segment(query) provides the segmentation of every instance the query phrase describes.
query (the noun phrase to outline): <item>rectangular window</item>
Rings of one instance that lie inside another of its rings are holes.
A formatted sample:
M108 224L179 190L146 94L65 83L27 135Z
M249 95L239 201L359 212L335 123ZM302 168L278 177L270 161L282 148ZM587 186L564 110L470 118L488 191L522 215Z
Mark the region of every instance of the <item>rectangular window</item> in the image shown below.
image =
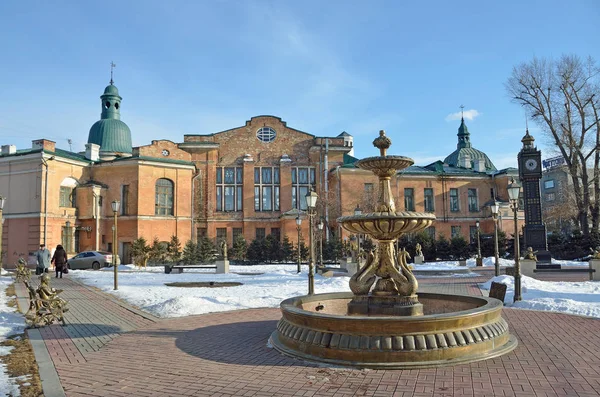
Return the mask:
M433 212L435 211L434 204L434 197L433 188L424 188L424 208L426 212Z
M458 189L454 188L450 188L450 211L452 212L456 212L460 211L459 206L459 194Z
M477 240L477 227L475 226L470 226L469 230L470 242L470 243L474 244Z
M120 206L121 211L121 215L128 215L129 213L129 185L122 185L121 188L121 208Z
M414 199L414 189L412 188L405 188L404 191L404 196L405 210L408 211L413 211L415 210Z
M280 171L278 167L255 167L254 172L254 181L255 185L254 192L254 205L255 211L280 211L280 200L279 196L280 190Z
M436 238L436 231L435 227L431 226L424 230L428 233L428 234L432 240L435 240Z
M451 226L451 238L459 237L461 234L461 230L460 226Z
M551 202L551 201L555 201L555 193L547 193L546 196L546 201Z
M222 241L227 241L227 228L217 228L216 231L216 239L217 247L221 248L220 247L221 240Z
M266 236L265 228L256 228L256 238L257 240L264 239Z
M273 235L277 241L280 241L281 236L281 232L280 228L271 228L271 235Z
M548 180L544 181L544 188L546 189L550 189L555 187L555 185L554 180Z
M468 189L468 207L470 212L478 212L479 210L478 200L477 193L477 189Z
M311 167L294 167L292 170L292 208L303 210L307 210L307 205L305 197L310 191L310 187L315 188L315 169Z
M232 236L234 243L236 239L239 238L240 235L243 236L243 229L241 228L233 228L232 231Z
M216 211L223 211L227 212L242 211L243 195L243 167L217 167L216 190Z
M367 195L369 195L373 193L374 189L373 183L365 183L364 186L364 193Z

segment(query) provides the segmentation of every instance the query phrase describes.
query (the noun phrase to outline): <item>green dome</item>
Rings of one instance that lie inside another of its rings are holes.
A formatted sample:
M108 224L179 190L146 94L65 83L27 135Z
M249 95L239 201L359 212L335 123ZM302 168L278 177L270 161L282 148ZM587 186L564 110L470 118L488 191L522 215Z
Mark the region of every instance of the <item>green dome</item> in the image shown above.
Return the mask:
M496 168L487 155L483 152L471 147L466 148L459 148L449 155L444 159L444 163L452 166L457 167L463 162L460 161L468 155L472 165L475 160L483 159L485 163L485 167L486 171L495 171Z
M107 86L104 91L104 95L114 95L118 96L119 94L118 90L116 86L112 84L111 84Z
M112 84L112 79L111 84L106 87L101 97L101 104L102 110L101 115L101 119L94 124L89 131L88 142L100 145L100 153L102 158L102 153L132 153L132 145L131 132L129 128L120 118L121 97L116 86Z
M118 119L102 119L94 123L89 132L88 143L94 143L100 145L100 152L107 152L132 153L132 145L131 132L128 126L122 121Z
M470 140L470 134L463 118L461 118L461 124L458 129L458 138L457 149L444 159L444 163L455 167L459 167L459 164L464 164L463 160L468 156L472 165L477 160L483 159L485 163L485 167L486 171L494 171L497 169L486 154L472 147Z

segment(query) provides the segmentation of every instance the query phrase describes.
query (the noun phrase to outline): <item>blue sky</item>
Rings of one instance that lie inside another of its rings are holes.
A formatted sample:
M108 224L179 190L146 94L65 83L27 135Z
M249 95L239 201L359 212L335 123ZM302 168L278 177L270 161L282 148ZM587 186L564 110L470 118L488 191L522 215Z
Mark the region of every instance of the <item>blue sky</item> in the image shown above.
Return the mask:
M32 139L47 137L68 150L67 138L73 139L73 150L83 150L90 126L100 117L100 94L110 78L110 61L116 62L115 81L123 98L122 119L131 127L134 145L143 145L160 138L181 142L184 134L210 133L243 125L252 115L269 114L281 117L289 126L320 136L335 136L345 130L354 136L357 158L378 153L370 144L379 129L385 129L394 142L390 153L413 157L420 166L444 157L455 150L460 119L452 117L462 103L469 112L467 121L473 146L487 153L498 168L514 166L526 124L523 109L512 103L503 86L515 65L537 57L558 57L566 52L600 60L600 24L600 1L578 1L418 2L398 1L258 1L203 1L44 2L10 1L0 2L0 42L1 48L0 143L29 148ZM530 128L547 157L552 156L539 129L530 123Z

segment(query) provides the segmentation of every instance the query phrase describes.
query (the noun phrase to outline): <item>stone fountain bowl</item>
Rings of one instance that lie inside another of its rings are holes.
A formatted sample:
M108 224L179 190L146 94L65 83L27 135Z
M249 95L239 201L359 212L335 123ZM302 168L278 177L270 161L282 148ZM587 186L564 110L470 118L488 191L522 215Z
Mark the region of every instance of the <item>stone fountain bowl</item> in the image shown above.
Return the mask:
M392 240L397 238L403 234L417 232L429 227L436 219L434 214L428 213L406 211L404 212L376 212L360 215L355 215L338 218L338 222L347 230L353 233L370 235L377 240Z
M355 164L356 166L362 169L371 171L378 175L380 170L392 170L397 171L402 170L414 164L414 160L410 158L402 156L387 155L385 156L369 157L359 160Z
M287 299L281 303L282 318L271 336L270 341L274 348L284 354L301 359L337 365L363 368L402 369L436 367L477 361L496 357L511 351L517 346L517 341L509 332L507 323L501 316L502 302L493 298L458 295L419 293L419 301L423 304L424 316L351 316L347 314L347 306L354 296L350 292L309 295Z

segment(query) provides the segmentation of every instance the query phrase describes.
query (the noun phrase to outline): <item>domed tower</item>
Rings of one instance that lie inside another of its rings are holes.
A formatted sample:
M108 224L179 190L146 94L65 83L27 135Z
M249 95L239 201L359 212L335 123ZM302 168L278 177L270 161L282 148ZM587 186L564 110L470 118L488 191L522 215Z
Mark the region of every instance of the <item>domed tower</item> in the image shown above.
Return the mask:
M457 136L458 138L457 149L444 159L444 163L456 167L472 169L479 172L495 171L496 168L487 155L483 152L473 148L470 139L470 134L463 118L461 118L461 123L459 127Z
M118 155L130 156L132 152L132 145L131 132L129 128L124 122L120 120L120 110L122 97L120 96L117 88L111 79L110 84L105 88L104 92L101 96L101 103L102 111L100 120L93 124L89 132L88 143L93 143L100 146L100 160L109 160L113 159Z

